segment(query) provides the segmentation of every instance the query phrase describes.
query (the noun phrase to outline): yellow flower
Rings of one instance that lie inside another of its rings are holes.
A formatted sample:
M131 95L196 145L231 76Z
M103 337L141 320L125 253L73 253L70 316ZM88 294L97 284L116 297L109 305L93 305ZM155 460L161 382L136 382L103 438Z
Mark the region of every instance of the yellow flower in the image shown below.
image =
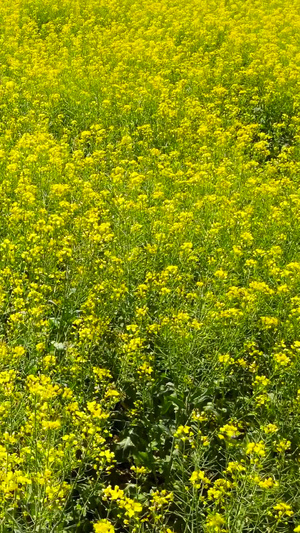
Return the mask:
M267 489L273 488L278 488L279 485L277 481L274 481L274 479L270 477L268 478L262 479L258 476L254 476L253 480L260 488Z
M142 466L138 466L133 465L130 469L132 471L137 475L145 475L149 473L151 471L146 468L147 467Z
M288 366L291 362L291 358L284 353L282 352L283 353L278 353L274 354L274 358L277 364L283 367L284 367Z
M218 435L220 439L228 438L229 439L233 439L240 435L241 433L238 429L238 427L232 424L226 424L220 428L220 432Z
M246 471L246 469L244 465L236 461L233 461L228 463L228 467L226 468L225 472L235 475L237 473L242 473Z
M269 329L278 327L279 321L276 317L264 316L262 317L261 318L261 322L264 329Z
M283 453L288 450L290 449L291 445L291 441L290 441L286 439L283 439L277 444L276 449L279 453Z
M93 524L94 530L95 533L113 533L115 532L115 528L114 527L108 520L104 519Z
M217 513L216 513L209 516L206 521L206 526L208 530L213 532L216 533L223 531L223 525L225 524L225 520L221 514Z
M193 437L193 433L191 427L186 425L183 425L179 426L174 434L174 438L177 438L183 441L185 441L192 437Z
M207 492L208 498L209 500L213 500L224 501L224 499L228 494L229 496L232 487L232 483L227 480L221 478L216 480L215 481L212 488L208 489L208 494Z
M103 492L104 498L102 499L116 500L120 500L124 499L125 495L123 490L118 487L120 486L116 485L113 489L110 484L109 486L104 489Z
M197 470L193 472L190 478L190 481L192 485L196 488L200 488L202 483L204 484L204 486L210 483L210 480L205 476L205 472L201 470Z
M165 490L160 490L162 491L156 490L158 491L153 492L151 499L151 506L148 508L153 511L154 511L168 505L172 502L174 497L173 492L169 492Z
M267 426L262 426L261 428L266 434L270 434L275 433L278 431L278 426L275 424L269 423L271 424L265 425Z
M269 385L270 381L266 376L256 376L254 381L254 385L259 386L265 386Z
M279 521L280 520L283 518L292 516L294 514L290 505L283 502L281 502L273 506L274 511L277 511L274 513L275 519L276 517Z
M266 454L265 443L264 445L263 441L259 441L261 442L251 442L247 444L246 449L246 454L251 455L256 455L260 457L264 457Z
M138 514L142 511L142 504L130 498L126 498L122 500L120 500L119 505L119 507L124 509L125 511L125 515L131 518Z

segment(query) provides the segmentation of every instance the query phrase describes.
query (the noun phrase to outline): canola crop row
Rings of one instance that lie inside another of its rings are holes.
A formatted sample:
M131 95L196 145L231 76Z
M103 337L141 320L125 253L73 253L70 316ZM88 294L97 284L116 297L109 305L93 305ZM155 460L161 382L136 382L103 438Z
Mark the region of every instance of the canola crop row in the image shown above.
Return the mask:
M300 186L300 4L295 0L219 0L1 0L0 11L0 533L203 533L284 533L300 531L299 469L300 465Z

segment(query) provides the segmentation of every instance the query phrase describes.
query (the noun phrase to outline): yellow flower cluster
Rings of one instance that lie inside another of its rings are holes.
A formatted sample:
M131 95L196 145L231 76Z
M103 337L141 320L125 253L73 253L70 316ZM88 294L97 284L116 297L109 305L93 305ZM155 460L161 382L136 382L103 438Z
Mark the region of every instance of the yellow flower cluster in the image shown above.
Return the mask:
M115 528L113 526L108 520L104 519L105 520L101 520L96 523L94 523L94 532L97 533L113 533L115 532Z
M296 37L300 28L299 1L185 0L1 0L0 11L0 532L80 531L140 533L223 532L236 528L242 531L299 531L300 399L300 267L299 250L300 196L300 46Z

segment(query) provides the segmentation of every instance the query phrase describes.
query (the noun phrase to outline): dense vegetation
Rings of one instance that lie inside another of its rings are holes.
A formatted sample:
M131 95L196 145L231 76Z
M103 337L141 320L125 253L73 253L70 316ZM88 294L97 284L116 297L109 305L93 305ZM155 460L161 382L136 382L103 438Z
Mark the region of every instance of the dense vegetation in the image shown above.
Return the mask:
M300 3L296 0L0 0L0 533L147 533L286 533L300 531L300 187Z

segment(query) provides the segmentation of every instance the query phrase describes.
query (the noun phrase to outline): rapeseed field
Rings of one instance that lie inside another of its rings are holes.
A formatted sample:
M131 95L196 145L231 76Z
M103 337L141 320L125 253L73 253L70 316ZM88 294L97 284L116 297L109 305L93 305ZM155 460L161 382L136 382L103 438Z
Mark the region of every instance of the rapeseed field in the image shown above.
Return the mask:
M300 531L300 2L296 0L0 0L0 526L0 533L288 533Z

